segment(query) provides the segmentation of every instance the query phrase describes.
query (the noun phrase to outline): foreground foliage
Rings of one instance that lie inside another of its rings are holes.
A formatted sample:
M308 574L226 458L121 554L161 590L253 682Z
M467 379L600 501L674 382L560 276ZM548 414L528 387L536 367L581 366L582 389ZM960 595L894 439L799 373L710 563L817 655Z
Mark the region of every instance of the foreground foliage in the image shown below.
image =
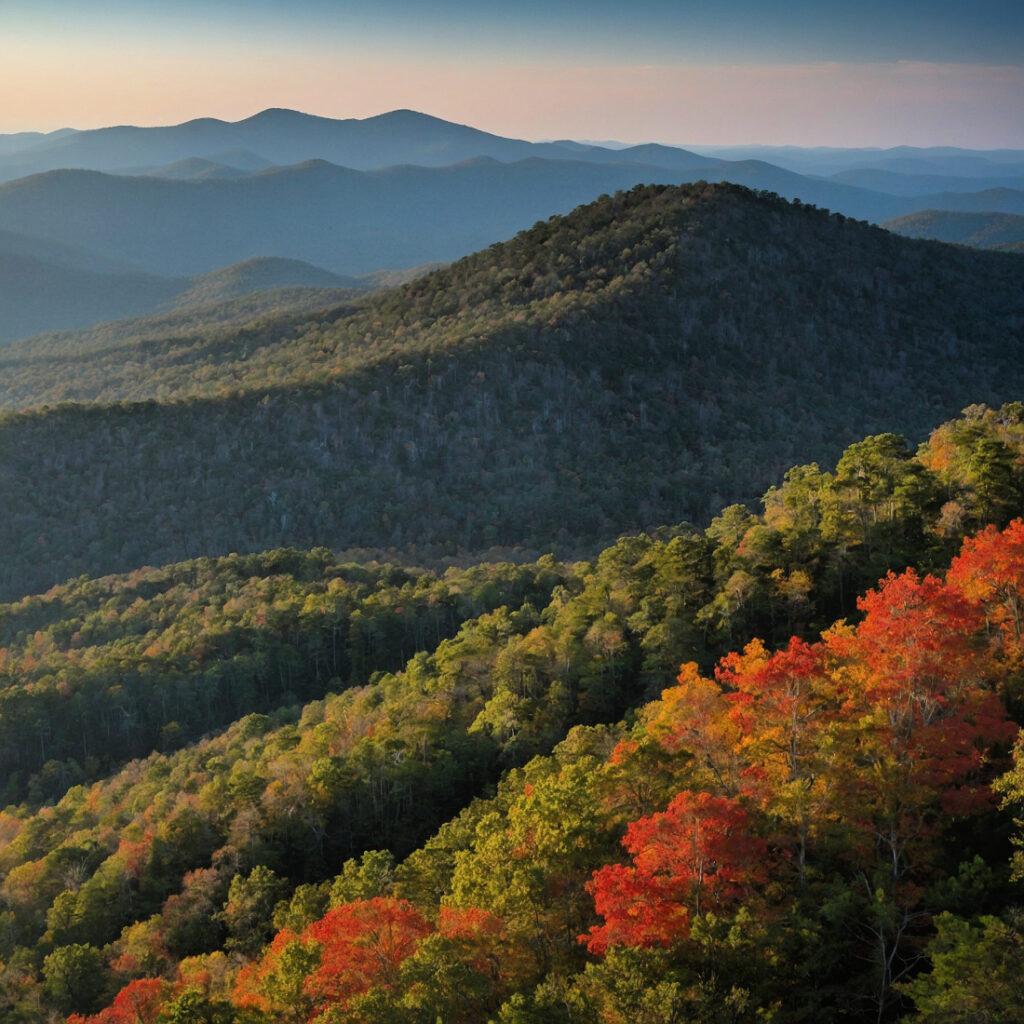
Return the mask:
M858 624L838 623L812 642L796 639L772 652L756 640L720 659L712 676L685 664L676 683L621 725L576 727L553 751L507 773L493 798L474 802L398 865L381 852L348 862L340 875L264 903L264 937L243 952L236 946L184 958L167 956L168 912L127 930L105 950L111 986L123 985L108 1007L94 1014L100 949L92 944L60 944L43 963L44 991L55 1006L73 1004L72 1024L121 1024L125 1021L464 1022L722 1021L1013 1020L1022 945L1006 843L997 841L1023 788L1024 746L1014 769L1008 755L1018 729L1006 709L1019 700L1024 670L1020 608L1024 595L1024 519L967 540L944 578L910 571L889 574L861 599ZM224 916L240 921L239 906L273 880L255 869L231 888Z
M483 566L444 573L340 563L325 550L207 560L67 585L2 608L6 706L34 744L5 746L21 759L7 786L31 801L0 813L0 1000L5 1020L34 1024L57 1012L103 1024L296 1021L501 1022L731 1021L966 1020L1019 969L1018 883L1010 838L1024 809L1022 769L1006 770L1022 706L1024 523L1008 521L1020 501L1022 414L976 408L938 430L916 456L892 434L854 444L831 473L801 466L765 496L763 515L731 506L703 532L684 527L620 540L592 563ZM33 763L35 744L94 742L97 729L107 738L92 756ZM77 783L136 754L134 745L163 748L90 785ZM880 575L883 581L854 604L854 594Z

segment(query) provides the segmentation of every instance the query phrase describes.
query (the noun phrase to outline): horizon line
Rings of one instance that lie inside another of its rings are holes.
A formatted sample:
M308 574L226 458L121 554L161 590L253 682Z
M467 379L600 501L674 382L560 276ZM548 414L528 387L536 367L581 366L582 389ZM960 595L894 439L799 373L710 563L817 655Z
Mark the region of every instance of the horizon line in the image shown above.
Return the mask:
M269 114L282 113L337 123L352 122L362 123L401 114L412 114L422 118L503 138L539 144L555 144L568 142L600 149L627 149L648 145L661 145L677 149L712 150L748 149L848 152L872 152L883 153L901 149L922 151L944 149L968 152L997 152L1024 153L1024 147L1011 145L975 147L946 143L933 143L926 146L903 143L892 145L803 145L785 142L737 141L726 143L681 142L652 138L639 142L629 142L612 138L594 141L566 136L546 136L538 137L507 135L466 122L453 120L410 107L397 107L361 117L323 114L288 106L269 106L235 120L211 115L197 115L180 121L143 123L127 121L99 124L82 128L67 124L51 129L0 129L0 137L37 134L45 137L65 133L83 134L90 132L123 129L153 130L186 127L193 124L213 122L227 126L240 125Z

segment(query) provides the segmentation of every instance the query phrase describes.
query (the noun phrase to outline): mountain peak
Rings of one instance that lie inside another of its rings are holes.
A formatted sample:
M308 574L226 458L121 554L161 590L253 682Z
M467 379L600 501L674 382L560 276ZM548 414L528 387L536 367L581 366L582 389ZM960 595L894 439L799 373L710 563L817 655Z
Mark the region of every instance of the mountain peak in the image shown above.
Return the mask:
M386 120L436 124L440 123L445 124L451 123L435 116L408 108L399 108L363 119L369 121L379 121Z
M242 124L270 124L275 125L299 122L332 120L289 108L274 107L263 110L237 123Z

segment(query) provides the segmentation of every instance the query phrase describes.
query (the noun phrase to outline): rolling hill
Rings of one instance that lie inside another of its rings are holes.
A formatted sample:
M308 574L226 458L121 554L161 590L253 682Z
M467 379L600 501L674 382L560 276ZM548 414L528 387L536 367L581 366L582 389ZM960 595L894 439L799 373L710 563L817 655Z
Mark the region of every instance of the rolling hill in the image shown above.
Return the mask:
M283 544L390 549L441 559L497 546L579 550L624 530L684 518L700 521L729 500L749 499L796 458L832 458L845 442L862 433L897 429L914 437L969 402L1015 399L1024 385L1020 257L923 243L735 186L644 187L596 202L395 290L356 300L302 322L300 317L138 345L99 342L86 354L52 345L46 360L6 358L0 380L22 406L69 399L94 403L9 414L0 425L0 498L9 511L0 528L5 551L0 593L19 594L74 575Z
M928 210L886 222L883 226L890 230L908 237L930 239L982 248L1001 249L1024 245L1024 216L1004 213L967 213L944 210Z
M357 290L367 287L355 278L344 278L305 262L274 257L260 257L234 264L211 272L193 280L188 288L176 297L174 305L178 309L201 304L218 303L260 291L289 288L334 289L348 289Z
M306 309L311 308L303 296L295 295L295 289L314 290L322 306L338 300L339 296L374 287L373 283L342 277L300 261L268 257L252 259L192 278L167 277L117 268L115 264L70 247L8 232L0 232L0 344L36 334L80 328L107 321L138 317L162 311L189 310L197 317L196 307L207 307L258 292L290 290L286 305L296 299ZM266 309L281 307L284 297L277 294L266 299Z
M76 327L111 318L136 315L151 311L174 298L181 290L181 282L149 274L121 269L111 260L96 258L76 248L16 233L0 231L0 344L43 331Z

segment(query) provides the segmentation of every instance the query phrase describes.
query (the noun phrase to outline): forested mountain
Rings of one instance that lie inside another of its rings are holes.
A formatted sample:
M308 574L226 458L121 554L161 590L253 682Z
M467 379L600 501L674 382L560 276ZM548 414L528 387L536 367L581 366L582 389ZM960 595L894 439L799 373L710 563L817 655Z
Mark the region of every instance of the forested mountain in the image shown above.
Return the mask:
M88 353L50 351L3 360L0 385L16 404L102 401L7 415L0 423L0 496L8 513L0 524L2 593L13 597L77 575L285 545L391 549L429 562L499 546L578 552L620 532L684 518L703 522L726 501L751 498L801 455L829 460L859 432L895 429L916 436L972 399L1009 400L1022 390L1020 258L919 242L734 186L647 187L599 201L398 289L353 302L305 322L298 317L126 346L100 337Z
M995 411L977 407L935 431L918 453L892 434L864 439L848 448L832 472L801 465L764 496L762 514L728 507L703 532L684 526L621 540L588 563L483 566L444 574L340 563L326 550L204 560L100 580L82 579L0 609L2 721L52 748L3 744L22 764L8 778L8 795L29 795L0 814L0 1012L15 1024L37 1024L56 1011L93 1024L255 1024L274 1022L445 1024L661 1024L666 1020L781 1024L944 1019L927 1013L951 994L989 1001L1001 1012L1019 1002L1020 926L1006 910L1022 897L1009 860L1024 783L1008 757L1021 704L1024 523L1007 524L1024 497L1024 412L1019 403ZM133 743L163 748L93 784L75 783L131 754ZM911 563L920 569L890 576L855 605L865 582ZM196 733L240 715L238 722L193 743Z
M920 213L898 218L884 224L887 229L909 237L934 239L940 241L968 245L980 248L1003 249L1024 245L1024 216L998 213L958 213L945 210L928 210Z

